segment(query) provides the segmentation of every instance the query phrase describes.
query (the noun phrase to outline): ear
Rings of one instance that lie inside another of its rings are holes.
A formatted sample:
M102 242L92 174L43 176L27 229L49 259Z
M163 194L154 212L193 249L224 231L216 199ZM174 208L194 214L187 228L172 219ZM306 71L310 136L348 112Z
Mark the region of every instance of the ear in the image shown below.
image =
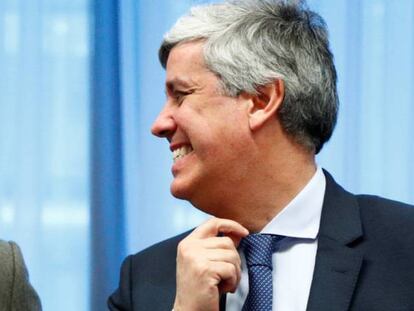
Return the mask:
M274 118L277 112L283 101L284 97L284 82L280 79L275 80L275 81L264 86L259 87L256 95L249 95L251 96L248 107L248 111L249 125L251 130L255 131L261 128L269 119Z

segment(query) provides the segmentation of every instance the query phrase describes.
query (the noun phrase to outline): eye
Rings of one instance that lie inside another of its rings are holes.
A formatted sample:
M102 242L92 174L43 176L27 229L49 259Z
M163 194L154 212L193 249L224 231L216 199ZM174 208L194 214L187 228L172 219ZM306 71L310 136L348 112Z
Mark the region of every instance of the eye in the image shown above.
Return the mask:
M191 92L187 91L183 91L175 90L174 93L174 97L176 101L180 104L184 101L185 97L191 94Z

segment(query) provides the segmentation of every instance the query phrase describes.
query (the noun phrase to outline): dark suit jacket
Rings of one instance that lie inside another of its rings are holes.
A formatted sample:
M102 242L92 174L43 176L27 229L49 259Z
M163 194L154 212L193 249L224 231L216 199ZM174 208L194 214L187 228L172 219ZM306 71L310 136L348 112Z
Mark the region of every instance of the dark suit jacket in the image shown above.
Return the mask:
M373 311L414 311L414 207L375 196L353 195L344 190L325 172L327 179L326 191L323 205L315 267L307 309L309 311L341 311L350 310ZM108 300L109 310L140 310L163 311L172 309L175 295L175 282L176 250L178 242L185 237L186 233L155 245L135 255L127 257L123 264L119 288ZM225 299L222 299L222 311Z

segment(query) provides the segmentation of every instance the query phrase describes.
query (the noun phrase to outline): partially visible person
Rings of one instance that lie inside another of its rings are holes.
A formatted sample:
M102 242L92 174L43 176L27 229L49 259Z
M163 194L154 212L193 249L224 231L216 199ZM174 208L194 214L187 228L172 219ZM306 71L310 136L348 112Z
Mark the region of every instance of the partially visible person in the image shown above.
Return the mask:
M309 9L304 0L228 0L223 2L195 7L177 22L165 36L159 54L161 63L166 70L166 103L152 126L152 133L167 140L171 151L173 179L170 188L172 194L214 217L194 230L157 244L127 258L122 265L119 286L107 301L111 311L217 311L221 310L232 311L414 311L414 207L375 196L351 194L338 185L331 176L316 163L316 155L331 136L337 119L338 103L335 67L330 49L326 25L321 16Z
M34 289L30 284L27 270L20 249L16 243L0 240L0 311L35 311L42 310L40 300Z

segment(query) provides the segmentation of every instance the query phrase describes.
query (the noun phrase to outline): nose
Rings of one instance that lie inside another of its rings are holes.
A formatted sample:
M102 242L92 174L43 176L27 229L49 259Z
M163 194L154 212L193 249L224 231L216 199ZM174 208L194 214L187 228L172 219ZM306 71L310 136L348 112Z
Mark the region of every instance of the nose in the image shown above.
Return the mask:
M152 125L151 130L152 134L158 137L164 138L162 137L168 138L172 136L172 135L176 130L177 126L173 116L171 108L169 107L167 103L157 117Z

